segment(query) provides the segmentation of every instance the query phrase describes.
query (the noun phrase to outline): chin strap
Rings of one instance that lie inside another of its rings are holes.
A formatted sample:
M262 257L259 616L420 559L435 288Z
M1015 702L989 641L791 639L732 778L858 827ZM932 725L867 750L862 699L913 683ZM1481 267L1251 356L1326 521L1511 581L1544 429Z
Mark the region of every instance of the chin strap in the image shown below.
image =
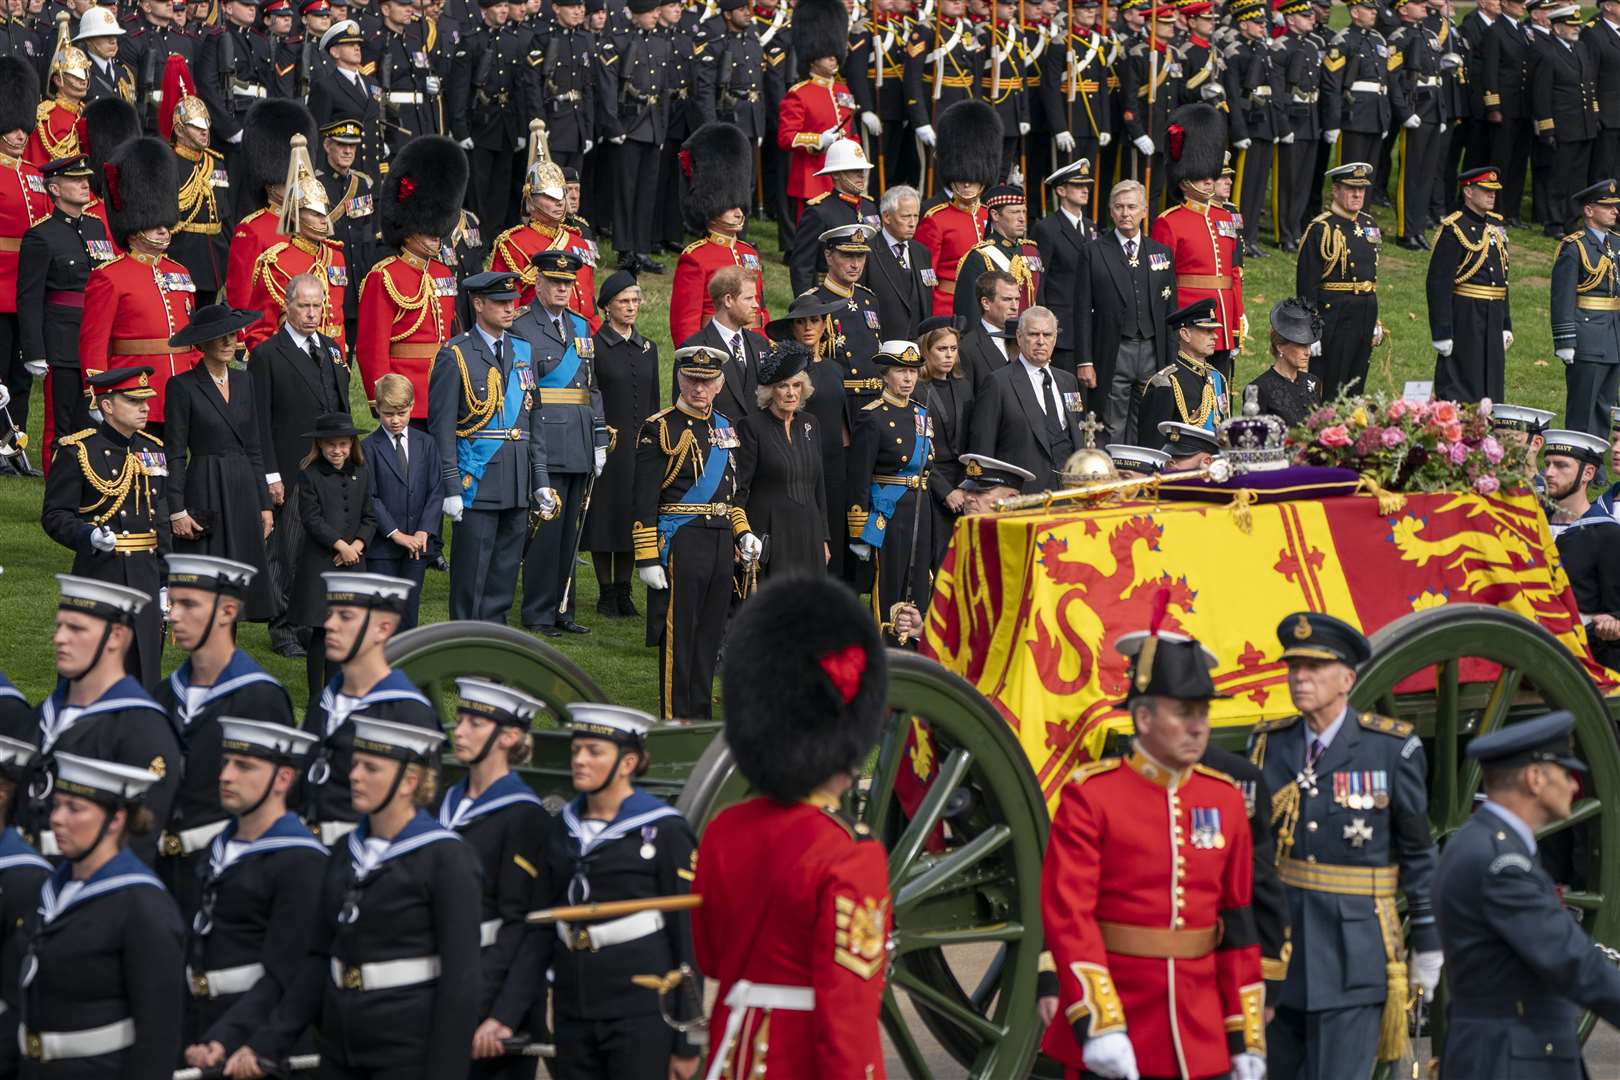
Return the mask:
M381 812L390 806L396 795L405 773L411 762L400 761L394 778L385 796L380 802L373 813Z
M491 733L477 755L465 764L470 768L481 763L488 757L495 744L504 726L498 722L493 725Z
M342 660L338 662L340 667L349 663L355 659L363 645L369 629L373 609L368 607L361 626L357 632L349 650Z
M108 620L105 624L104 629L96 647L93 657L82 669L75 674L64 674L68 681L76 683L85 677L98 666L109 640L114 625L114 621Z
M213 595L213 601L205 630L200 640L190 651L194 653L203 649L209 640L217 618L220 599L220 594L216 591Z
M92 842L76 857L67 857L69 862L76 865L90 855L97 849L104 838L110 825L110 821L116 810L103 805L104 814L102 822Z
M586 796L594 796L600 794L613 784L617 778L617 770L623 758L625 751L625 747L619 745L616 751L616 756L604 782L594 789L586 792Z
M262 793L251 805L236 815L238 821L251 816L261 808L272 794L277 772L282 767L282 763L273 762L272 772ZM289 767L292 762L288 762Z

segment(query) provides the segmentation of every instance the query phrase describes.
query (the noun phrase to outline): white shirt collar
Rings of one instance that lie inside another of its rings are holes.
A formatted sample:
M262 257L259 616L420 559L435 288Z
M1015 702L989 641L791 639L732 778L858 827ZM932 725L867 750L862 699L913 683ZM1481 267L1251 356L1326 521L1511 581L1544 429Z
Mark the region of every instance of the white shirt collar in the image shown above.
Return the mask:
M307 352L310 346L311 342L315 339L315 335L304 335L297 331L289 324L284 324L287 334L299 349L301 351Z
M893 236L885 226L880 229L881 238L891 253L897 244L903 244L904 242Z
M1059 206L1059 211L1067 221L1071 228L1078 228L1081 220L1080 215L1071 214L1065 207Z
M1307 728L1306 735L1307 755L1312 740L1320 740L1323 746L1324 754L1330 746L1342 727L1348 714L1348 707L1346 707L1335 721L1319 734Z
M1009 356L1007 341L1000 336L1003 331L984 320L981 315L981 326L994 347L998 349L1004 358Z
M492 354L498 343L504 339L504 334L499 338L493 337L479 324L475 322L473 326Z
M1143 239L1143 235L1139 232L1135 237L1126 237L1121 231L1116 228L1113 231L1116 238L1122 249L1125 249L1127 244L1134 242L1138 251L1140 251Z
M1037 401L1044 412L1046 407L1044 388L1047 374L1050 370L1050 364L1043 366L1037 366L1020 354L1018 361L1029 379ZM1058 408L1058 414L1055 418L1060 427L1068 427L1061 400L1061 393L1057 387L1054 376L1053 395Z

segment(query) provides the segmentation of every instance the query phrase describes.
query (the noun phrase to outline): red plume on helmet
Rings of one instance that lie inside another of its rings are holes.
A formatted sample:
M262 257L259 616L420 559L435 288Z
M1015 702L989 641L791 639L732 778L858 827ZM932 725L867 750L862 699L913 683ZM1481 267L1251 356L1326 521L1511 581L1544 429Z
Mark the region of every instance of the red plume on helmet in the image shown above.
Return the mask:
M196 96L195 81L184 57L176 54L168 56L161 84L161 94L157 112L158 129L159 137L166 142L172 142L175 110L185 96Z

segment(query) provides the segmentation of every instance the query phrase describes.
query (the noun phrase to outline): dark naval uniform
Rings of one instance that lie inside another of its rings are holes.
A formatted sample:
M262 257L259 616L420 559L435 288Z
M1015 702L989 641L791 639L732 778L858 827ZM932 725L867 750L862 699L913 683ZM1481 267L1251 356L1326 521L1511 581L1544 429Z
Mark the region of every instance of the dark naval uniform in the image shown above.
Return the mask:
M928 507L928 470L933 458L933 421L926 406L916 398L900 399L887 390L855 414L848 457L848 543L870 547L874 577L871 592L873 614L882 626L893 624L893 608L908 601L926 613L931 599L932 516Z
M162 615L157 602L161 581L159 552L170 547L169 513L163 491L168 471L162 442L142 431L127 437L104 423L59 439L43 499L42 524L50 538L75 553L71 574L132 587L148 594L152 601L135 617L135 643L128 655L128 669L143 685L156 687L160 675ZM116 535L116 549L104 553L93 546L92 535L97 528L107 528Z
M1157 433L1159 424L1168 420L1214 431L1229 414L1227 382L1221 372L1209 363L1178 354L1173 362L1153 375L1145 386L1137 405L1136 431L1143 440L1150 439Z
M323 164L316 172L331 206L331 238L341 246L346 264L348 280L353 283L362 282L382 256L377 238L377 227L374 179L356 167L343 174ZM345 326L345 340L351 344L356 341L359 294L358 286L344 289L342 318ZM359 125L354 123L355 135L359 134Z
M1269 1032L1269 1060L1278 1077L1297 1077L1314 1049L1322 1077L1365 1077L1372 1068L1382 1007L1391 988L1386 967L1398 959L1390 951L1401 943L1402 917L1395 907L1397 894L1405 896L1411 950L1422 953L1439 949L1429 892L1437 853L1427 817L1426 757L1411 724L1348 709L1324 750L1300 715L1260 724L1251 737L1250 756L1273 791L1272 818L1276 824L1278 869L1288 893L1294 957L1274 999L1279 1013Z
M1620 379L1620 276L1612 239L1584 227L1562 239L1553 264L1550 308L1554 351L1573 350L1573 358L1566 361L1566 424L1572 429L1603 437L1609 434L1610 409L1616 404L1616 392ZM1616 183L1611 180L1601 185L1612 190Z
M790 275L793 292L797 295L820 284L826 272L825 247L818 238L827 230L853 224L869 225L876 229L882 225L877 204L866 196L854 196L836 190L807 199L799 224L791 254Z
M692 97L702 123L722 121L734 124L751 140L764 139L767 133L766 90L766 60L758 29L750 25L739 32L723 26L713 36L701 36L695 44L697 60L692 79Z
M433 70L433 56L437 42L437 27L430 21L412 23L396 34L380 23L364 45L362 72L380 87L386 141L391 159L410 140L420 135L441 133L443 129L440 77ZM317 115L318 124L326 119Z
M1488 219L1465 209L1446 216L1434 244L1427 275L1426 288L1431 340L1452 342L1449 355L1437 355L1434 378L1435 399L1474 403L1487 398L1503 400L1505 373L1505 331L1512 331L1508 296L1508 240L1499 214L1491 211Z
M1320 356L1312 359L1311 368L1321 379L1322 400L1334 400L1341 389L1354 381L1356 393L1364 392L1375 328L1378 324L1377 273L1381 233L1374 219L1364 211L1348 217L1331 208L1311 219L1302 236L1296 268L1296 294L1313 302L1324 317Z
M1391 106L1388 92L1390 48L1382 34L1375 29L1364 30L1351 26L1332 37L1322 64L1320 91L1321 120L1325 131L1340 131L1339 151L1343 162L1377 162L1380 143L1391 125Z
M449 133L459 142L470 140L470 202L482 219L498 225L509 219L513 192L513 171L518 161L519 143L527 137L526 118L536 111L528 92L530 78L529 56L534 43L529 31L509 23L497 28L482 24L462 37L456 46L447 95Z
M1444 93L1442 58L1445 50L1435 32L1422 22L1401 25L1389 38L1390 50L1399 56L1399 68L1390 76L1391 122L1396 126L1401 161L1397 204L1397 233L1409 246L1421 240L1429 210L1430 196L1439 174L1441 148L1445 140L1440 125L1453 120ZM1420 122L1414 129L1403 126L1414 115Z
M857 409L876 398L883 390L883 382L873 361L882 338L876 297L869 289L857 283L849 290L837 282L825 280L808 294L817 305L842 303L845 308L830 315L823 354L837 363L842 370L843 386L852 409Z
M20 926L37 910L42 886L51 873L52 867L27 841L15 827L0 832L0 921L0 925L12 928ZM0 1074L15 1076L20 1052L16 1036L19 983L23 944L15 934L8 933L0 941L0 999L7 1007L0 1019Z
M1319 195L1321 175L1315 164L1322 131L1320 101L1324 51L1315 32L1302 34L1290 32L1283 40L1283 51L1279 59L1284 71L1286 129L1294 134L1293 143L1280 143L1277 148L1279 161L1277 187L1280 220L1276 223L1278 241L1284 251L1293 251L1299 244L1313 188Z

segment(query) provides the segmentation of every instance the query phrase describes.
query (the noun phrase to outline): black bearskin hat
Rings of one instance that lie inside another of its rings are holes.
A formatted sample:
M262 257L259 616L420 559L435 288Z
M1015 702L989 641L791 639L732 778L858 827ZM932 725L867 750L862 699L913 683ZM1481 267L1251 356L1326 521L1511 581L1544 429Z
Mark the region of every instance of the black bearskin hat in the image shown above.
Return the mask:
M792 43L801 63L807 68L811 61L829 56L834 57L842 64L848 54L850 27L850 15L840 0L797 0L792 12Z
M739 770L755 790L784 804L800 801L831 776L860 767L878 736L887 696L887 656L872 614L844 584L826 579L793 579L769 584L739 609L728 632L722 683L726 738Z
M105 165L122 146L141 133L139 117L133 106L119 97L112 96L99 99L86 106L83 113L86 135L85 151L94 174L91 179L93 189L100 195L105 195L103 170Z
M266 186L284 184L287 175L291 153L291 140L294 135L303 135L309 147L319 147L319 136L313 116L303 104L293 100L271 98L252 105L243 125L241 146L243 169L240 189L255 208L267 206Z
M976 182L988 188L1000 179L1003 125L993 106L977 100L963 100L948 107L937 119L935 169L940 182L947 186L959 181Z
M709 122L697 129L682 145L680 162L687 186L684 194L683 209L686 227L689 231L702 235L708 222L731 208L748 209L754 198L753 148L751 142L736 125L726 122Z
M419 234L442 238L450 235L458 223L469 176L469 165L464 150L453 141L441 136L422 136L410 141L393 160L382 186L379 202L380 225L384 244L397 250L409 235Z
M173 227L179 221L177 158L167 144L155 137L141 137L132 140L117 150L104 168L106 207L113 239L122 247L127 248L132 235L143 230L159 227Z
M18 130L31 131L35 126L40 98L40 86L38 74L32 66L22 60L11 57L0 57L0 134Z
M1178 184L1183 180L1218 178L1222 170L1227 142L1226 123L1219 110L1209 104L1195 103L1180 107L1170 115L1167 140L1168 176L1171 183Z

